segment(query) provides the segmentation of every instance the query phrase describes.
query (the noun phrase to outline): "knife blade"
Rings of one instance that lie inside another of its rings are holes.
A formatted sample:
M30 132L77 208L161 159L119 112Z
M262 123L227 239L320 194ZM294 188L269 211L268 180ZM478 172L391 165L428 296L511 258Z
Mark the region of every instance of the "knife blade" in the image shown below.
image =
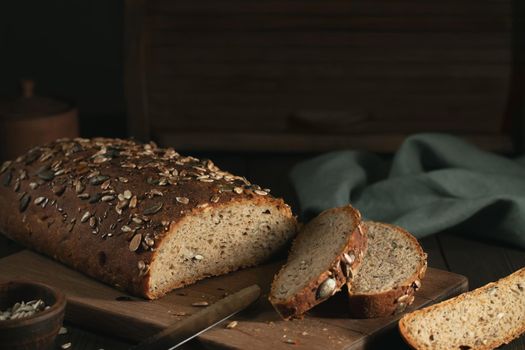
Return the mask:
M133 347L129 350L169 350L174 349L180 346L242 310L251 304L259 298L261 291L259 285L252 285L222 299L189 317L170 326L158 333L148 338L144 341Z

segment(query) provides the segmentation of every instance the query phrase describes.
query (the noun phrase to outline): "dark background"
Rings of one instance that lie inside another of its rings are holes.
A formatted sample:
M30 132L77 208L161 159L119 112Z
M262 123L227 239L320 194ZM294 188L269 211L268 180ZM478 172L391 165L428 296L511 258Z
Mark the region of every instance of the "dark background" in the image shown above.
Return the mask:
M124 4L122 0L108 1L97 0L89 1L78 1L54 0L48 1L23 0L21 1L0 1L0 96L15 96L19 94L19 80L24 77L36 80L36 93L43 96L52 96L65 98L75 102L79 109L81 136L99 136L126 136L126 124L123 79L123 28Z
M36 93L45 96L61 97L75 102L79 109L81 135L86 137L99 136L127 137L126 106L124 90L124 0L104 1L98 0L79 2L73 2L62 0L41 1L31 0L3 1L0 5L0 97L15 96L19 94L19 78L30 78L36 81ZM522 50L523 44L523 5L518 1L513 1L513 53L512 88L509 96L508 119L512 121L511 131L513 135L517 151L521 153L524 130L522 101L524 100L522 88L523 72L522 66L523 58Z

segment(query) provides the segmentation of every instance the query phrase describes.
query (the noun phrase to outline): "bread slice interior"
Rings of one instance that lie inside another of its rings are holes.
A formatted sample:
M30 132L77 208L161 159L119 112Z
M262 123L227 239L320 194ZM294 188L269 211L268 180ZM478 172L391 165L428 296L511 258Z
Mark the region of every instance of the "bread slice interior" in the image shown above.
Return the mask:
M287 208L278 207L269 201L257 204L247 200L227 204L216 208L207 208L193 215L187 215L178 223L172 227L158 248L151 265L150 294L156 297L165 293L170 290L192 283L205 277L227 273L241 268L256 265L266 260L274 254L286 248L296 232L296 221Z
M350 295L359 294L379 294L393 289L405 284L417 274L426 262L426 255L415 238L403 229L392 225L375 222L366 221L364 224L368 227L368 248L364 260L358 273L355 277L350 287L349 292Z
M400 321L400 329L403 336L414 348L444 350L492 349L509 342L525 331L525 269L522 269L505 278L454 298L404 316Z
M345 249L348 244L350 236L360 222L356 222L355 218L360 217L348 214L357 212L354 208L346 209L336 208L322 213L302 228L294 242L286 264L276 276L272 285L271 301L278 303L288 301L295 295L311 285L323 273L327 271L338 257L343 254Z

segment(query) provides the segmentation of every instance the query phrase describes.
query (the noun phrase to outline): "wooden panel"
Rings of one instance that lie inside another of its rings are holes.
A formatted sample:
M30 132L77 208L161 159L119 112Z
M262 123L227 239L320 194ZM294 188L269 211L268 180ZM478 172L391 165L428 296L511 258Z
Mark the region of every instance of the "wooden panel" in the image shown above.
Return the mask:
M507 108L512 64L512 21L510 0L479 3L471 0L451 1L404 1L391 3L383 0L331 0L324 2L305 0L274 1L230 0L218 3L208 0L194 2L151 0L144 4L142 23L145 35L142 67L145 108L152 136L156 137L171 129L181 136L177 144L187 149L193 147L180 141L199 131L217 130L219 139L227 138L231 132L250 134L260 132L295 138L300 130L288 119L303 112L318 114L321 119L333 119L335 114L340 115L340 124L348 124L349 114L361 113L367 121L354 128L332 128L334 133L353 133L378 134L388 132L403 134L424 131L439 131L480 135L496 140L503 135L504 116ZM276 150L264 137L247 142L238 138L236 150ZM342 147L345 143L334 142L323 146L322 150ZM280 151L294 149L293 142L280 144ZM218 149L210 143L203 143L199 149ZM383 121L390 121L395 128L380 128ZM390 150L390 144L379 147ZM219 149L232 149L218 145Z
M193 285L176 291L158 300L150 301L134 298L128 301L116 300L122 293L102 284L45 257L28 251L23 251L0 260L0 279L5 280L21 278L44 282L61 289L67 297L66 319L98 331L132 340L138 341L201 309L190 306L193 302L205 300L212 303L223 297L225 292L232 293L254 283L260 284L264 294L258 302L243 313L235 316L239 323L235 329L225 329L223 324L199 336L200 343L221 348L268 349L269 344L273 349L289 349L288 338L297 343L293 348L304 349L362 349L377 341L376 336L388 330L394 330L401 315L367 320L350 319L345 311L347 300L342 292L309 312L304 319L292 322L282 321L266 299L272 277L282 264L278 263L240 271L223 276L204 280ZM410 310L425 306L465 291L467 287L467 280L462 276L445 271L429 268L421 289L416 295L416 299Z

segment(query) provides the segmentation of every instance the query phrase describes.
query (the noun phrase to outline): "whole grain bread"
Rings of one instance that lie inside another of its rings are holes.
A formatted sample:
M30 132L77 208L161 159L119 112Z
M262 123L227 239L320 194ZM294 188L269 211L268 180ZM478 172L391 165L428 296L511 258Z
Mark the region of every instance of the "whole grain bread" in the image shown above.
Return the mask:
M525 332L525 267L508 276L494 283L490 283L473 291L465 293L456 297L420 310L405 315L399 322L400 333L407 343L414 349L429 349L442 350L493 349L512 340Z
M358 273L348 286L349 302L349 314L355 318L367 318L384 317L402 312L413 302L415 291L419 289L427 267L427 256L422 249L416 238L406 231L398 226L382 223L367 221L363 224L367 227L368 237L368 248L362 265Z
M345 283L351 284L352 275L356 274L362 261L366 248L367 242L366 229L361 224L361 216L358 210L350 206L328 209L302 227L293 243L287 262L275 277L270 292L269 299L273 306L284 319L288 319L301 316L309 309L327 299L340 290Z
M33 149L13 161L7 161L0 167L0 230L9 237L106 283L136 295L152 299L160 297L172 289L192 283L207 276L223 274L240 268L259 264L286 247L296 231L296 221L289 207L282 200L271 197L268 190L252 184L245 179L220 170L211 161L182 156L172 149L158 148L154 143L142 144L126 140L100 138L91 140L78 138L73 140L64 139Z

